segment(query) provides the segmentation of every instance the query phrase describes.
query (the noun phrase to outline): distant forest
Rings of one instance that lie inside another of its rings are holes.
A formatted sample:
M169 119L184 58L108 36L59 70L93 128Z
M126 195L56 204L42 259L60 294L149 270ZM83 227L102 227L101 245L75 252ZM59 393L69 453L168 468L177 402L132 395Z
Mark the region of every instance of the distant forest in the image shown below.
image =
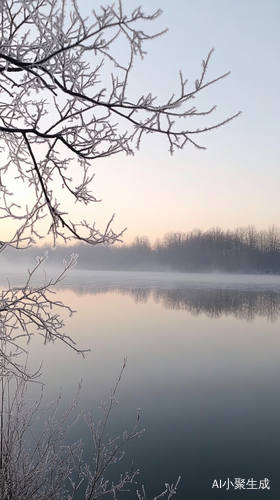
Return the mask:
M84 244L68 247L58 247L55 252L49 251L49 265L60 265L63 259L67 259L73 252L79 254L77 268L92 270L119 270L201 272L214 271L256 273L280 273L280 228L273 224L266 230L257 231L254 226L225 231L219 228L212 228L204 232L196 229L188 233L176 232L169 232L161 239L157 239L153 246L146 236L139 236L129 245L122 244L113 246L92 246ZM2 266L4 262L31 266L35 261L36 255L41 255L46 248L34 247L24 251L8 249L2 255Z

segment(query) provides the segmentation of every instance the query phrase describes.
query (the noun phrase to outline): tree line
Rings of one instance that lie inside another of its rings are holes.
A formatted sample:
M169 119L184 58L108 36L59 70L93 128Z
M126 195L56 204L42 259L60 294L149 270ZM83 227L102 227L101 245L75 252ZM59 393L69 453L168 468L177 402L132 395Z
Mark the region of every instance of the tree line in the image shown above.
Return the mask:
M212 228L204 232L198 229L196 229L188 233L167 233L162 240L155 241L154 250L158 262L164 265L169 265L174 269L181 271L202 271L217 270L229 272L247 272L278 273L280 270L280 229L275 225L269 226L268 229L257 231L254 226L250 225L247 227L240 227L233 230L223 230L219 228Z
M73 247L58 247L55 252L50 252L49 264L60 264L62 259L69 256L74 251L79 254L77 269L102 270L169 271L190 272L204 272L211 271L258 273L280 273L280 228L275 225L271 225L265 230L257 230L253 225L244 228L240 227L233 230L224 230L215 227L205 231L195 229L187 233L179 232L169 232L152 244L146 236L137 236L131 244L123 244L92 247L84 244L80 244ZM43 250L33 246L32 250L20 251L20 260L24 259L27 264ZM14 259L14 251L5 253L8 259Z

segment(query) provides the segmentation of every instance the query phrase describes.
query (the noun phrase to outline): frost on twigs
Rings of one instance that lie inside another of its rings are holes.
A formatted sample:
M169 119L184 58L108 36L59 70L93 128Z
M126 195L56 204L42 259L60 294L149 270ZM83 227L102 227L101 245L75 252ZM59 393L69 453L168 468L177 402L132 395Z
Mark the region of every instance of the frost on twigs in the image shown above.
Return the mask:
M73 339L64 332L65 325L62 317L58 314L58 310L65 310L71 316L75 311L66 305L54 298L55 293L53 287L64 279L66 272L76 264L77 259L77 255L73 254L69 262L64 261L64 270L56 277L48 280L45 275L45 280L43 284L37 285L32 284L32 279L40 266L44 263L47 258L47 251L43 257L37 257L37 264L32 270L28 270L28 277L24 285L18 286L12 286L8 280L8 288L0 290L0 355L2 376L12 373L20 374L26 378L32 378L30 374L23 368L21 360L17 361L19 355L27 352L25 347L29 342L35 333L42 336L45 343L50 342L61 341L82 355L86 352L77 348Z
M59 406L61 399L61 394L57 399L47 406L43 406L43 386L38 398L33 404L27 400L27 382L19 376L1 377L1 396L0 445L1 449L0 462L0 499L32 500L44 500L51 498L58 500L70 500L71 496L67 492L65 484L73 469L73 456L81 460L81 448L82 444L81 439L69 446L66 443L66 437L76 421L69 423L69 416L77 405L80 386L76 397L70 406L62 415L59 411ZM41 432L37 431L41 427Z
M111 392L108 404L102 404L102 419L96 427L93 423L91 416L87 416L85 420L91 432L93 445L92 450L92 464L86 464L83 459L83 443L81 438L72 444L66 444L69 433L80 419L82 412L71 422L71 417L78 405L81 383L79 384L77 394L67 409L62 414L60 410L61 394L47 406L43 404L43 385L37 399L32 403L27 400L27 382L22 377L12 376L2 377L0 381L0 404L1 408L0 429L0 498L22 500L74 500L78 498L85 500L96 500L100 498L109 498L116 500L119 492L129 491L139 471L134 469L132 464L131 469L120 476L117 482L108 481L108 468L123 457L125 444L141 435L143 431L138 431L139 415L138 411L135 424L130 432L124 432L122 436L110 437L108 433L108 423L116 403L116 392L126 363L125 359L118 381ZM165 491L154 499L161 498L170 499L176 492L178 482L173 486L166 485ZM138 498L147 499L138 493Z
M90 187L93 176L89 171L94 160L110 157L119 153L133 154L134 149L139 147L143 136L148 133L156 133L165 136L171 153L177 148L182 148L188 142L201 149L194 136L219 127L233 119L236 115L209 126L194 129L182 126L181 118L204 117L212 113L216 106L200 111L194 106L188 104L203 90L228 75L222 75L210 81L205 80L212 50L202 65L202 71L193 88L189 90L181 72L179 93L173 93L167 102L159 103L150 92L131 102L128 93L128 85L135 58L145 56L144 44L165 32L150 35L143 30L143 23L154 20L161 14L160 10L148 16L139 7L130 14L124 14L121 1L93 13L92 19L83 19L75 0L1 0L0 16L0 146L6 159L0 168L1 179L0 190L2 196L1 217L18 220L17 246L20 242L29 243L23 238L42 237L39 228L42 218L49 218L49 229L55 241L60 237L67 241L74 238L95 245L101 243L113 243L121 240L123 232L115 233L109 225L105 231L96 230L95 224L71 222L65 209L61 207L61 188L65 189L76 201L86 204L98 202ZM15 184L26 183L31 193L29 204L22 208L13 202L13 190L8 186L11 179ZM112 78L104 75L104 69L108 69ZM124 44L122 50L116 50L120 43ZM16 183L13 179L15 168L17 172Z
M181 479L180 475L175 484L171 484L165 483L165 488L160 494L153 498L153 500L163 499L166 500L170 500L172 496L176 494L179 483ZM142 486L142 488L141 493L138 489L137 492L138 500L147 500L147 498L144 486Z

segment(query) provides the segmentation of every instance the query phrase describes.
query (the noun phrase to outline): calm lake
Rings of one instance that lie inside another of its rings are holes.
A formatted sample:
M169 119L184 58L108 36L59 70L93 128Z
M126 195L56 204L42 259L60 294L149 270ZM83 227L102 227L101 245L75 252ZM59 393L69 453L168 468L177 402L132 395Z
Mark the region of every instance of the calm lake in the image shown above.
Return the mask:
M41 338L34 338L30 345L29 366L34 368L44 359L42 379L46 385L45 400L52 400L62 387L64 407L71 403L81 378L83 385L79 406L86 414L90 411L97 422L101 417L100 398L108 400L111 388L117 380L125 355L128 361L117 395L118 405L113 412L109 432L113 435L133 428L138 407L141 409L140 428L146 428L141 438L129 443L125 456L108 476L115 480L118 474L129 469L133 458L135 469L139 468L138 489L144 484L148 500L163 490L165 483L174 483L181 475L176 500L200 500L248 498L278 500L280 492L279 466L280 462L280 276L112 272L78 271L72 270L57 291L57 298L78 311L72 318L65 317L67 333L74 339L78 347L91 350L84 359L66 346L59 343L44 346ZM73 438L83 437L85 442L84 460L91 461L92 449L89 431L81 418L73 432ZM126 493L121 498L136 499L136 494ZM238 490L236 477L244 487Z

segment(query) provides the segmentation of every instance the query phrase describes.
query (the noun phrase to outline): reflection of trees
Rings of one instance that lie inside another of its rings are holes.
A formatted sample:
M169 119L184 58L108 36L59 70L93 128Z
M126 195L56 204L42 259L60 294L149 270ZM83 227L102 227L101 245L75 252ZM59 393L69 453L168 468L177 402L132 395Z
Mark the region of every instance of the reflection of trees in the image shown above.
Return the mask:
M110 289L110 291L116 291L122 294L123 295L127 295L131 296L136 304L139 303L146 303L148 300L151 294L151 289L145 288L136 288L128 289L117 287L119 288Z
M272 322L277 320L280 316L280 293L269 290L246 290L230 289L178 287L173 289L169 288L147 287L123 285L118 284L110 285L105 283L96 287L90 287L80 286L73 288L74 292L78 295L91 294L120 293L120 294L132 297L135 303L146 303L149 298L153 298L156 303L162 305L165 309L180 310L185 310L196 316L201 314L205 314L212 319L221 317L231 315L238 319L242 319L248 321L252 321L258 317L263 317Z
M86 294L94 295L110 293L111 292L115 292L119 293L123 295L131 296L136 304L139 303L146 303L151 295L152 290L148 288L131 288L116 286L110 286L106 286L95 288L91 288L79 286L74 288L73 290L78 296L82 296Z
M187 289L163 290L155 290L153 295L156 302L161 304L167 309L182 310L187 310L193 315L197 316L203 313L210 318L218 318L224 315L231 315L238 319L244 319L247 321L251 321L258 317L265 317L270 321L276 321L280 315L280 295L271 291L259 291L216 289Z

